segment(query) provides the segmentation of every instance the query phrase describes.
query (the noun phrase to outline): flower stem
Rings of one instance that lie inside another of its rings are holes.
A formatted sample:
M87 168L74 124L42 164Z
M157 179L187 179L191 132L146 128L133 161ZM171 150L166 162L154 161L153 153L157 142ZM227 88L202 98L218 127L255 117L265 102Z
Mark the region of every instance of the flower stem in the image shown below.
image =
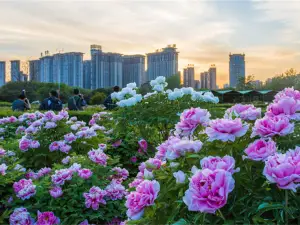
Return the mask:
M204 213L203 218L202 224L205 225L205 221L206 213Z
M288 207L288 190L285 190L285 208L286 206L285 211L285 224L288 225L288 211L287 213Z
M218 213L219 212L221 218L225 221L225 218L222 213L220 209L218 209Z

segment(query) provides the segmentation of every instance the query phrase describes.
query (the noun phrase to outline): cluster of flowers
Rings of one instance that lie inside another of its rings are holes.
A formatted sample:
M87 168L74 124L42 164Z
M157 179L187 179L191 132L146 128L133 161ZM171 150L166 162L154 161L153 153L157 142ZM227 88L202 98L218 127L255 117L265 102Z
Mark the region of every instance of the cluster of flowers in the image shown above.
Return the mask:
M37 221L34 220L30 215L26 208L20 207L22 208L16 208L12 214L11 214L9 219L10 225L47 225L57 225L60 223L60 219L59 218L55 216L53 212L42 212L38 211L37 216Z
M34 148L38 148L40 147L40 143L39 142L35 140L29 139L25 136L23 136L19 143L19 149L24 152L28 151L31 148L36 149Z
M113 92L111 95L112 100L116 100L119 102L115 103L120 107L125 107L132 106L139 102L141 102L142 98L142 96L141 94L137 94L135 89L137 88L135 81L134 83L130 83L124 88L119 92Z
M36 172L30 171L26 174L25 173L25 177L28 179L31 179L36 180L50 173L51 172L51 168L45 167L46 168L41 168L40 170Z
M33 185L33 184L31 179L22 179L12 185L17 197L23 200L28 199L32 196L35 195L36 191L36 185Z
M112 113L104 112L100 112L98 113L94 113L91 120L89 121L89 125L92 126L97 125L97 121L100 121L102 117L103 118L104 117L105 118L110 116L111 114ZM105 130L107 129L103 126L99 126L100 128L100 130Z
M88 156L90 160L100 165L105 166L106 166L108 157L104 152L105 148L106 150L106 144L105 146L101 146L101 144L100 144L98 149L93 149L88 152Z
M153 90L157 92L163 92L165 87L169 86L168 85L167 81L166 83L166 78L164 76L160 76L158 77L154 80L152 80L151 79L150 84L152 88L152 90Z
M224 118L228 119L232 119L234 117L238 117L245 121L253 121L261 117L261 108L257 108L250 104L246 105L241 104L237 104L226 110L224 117Z

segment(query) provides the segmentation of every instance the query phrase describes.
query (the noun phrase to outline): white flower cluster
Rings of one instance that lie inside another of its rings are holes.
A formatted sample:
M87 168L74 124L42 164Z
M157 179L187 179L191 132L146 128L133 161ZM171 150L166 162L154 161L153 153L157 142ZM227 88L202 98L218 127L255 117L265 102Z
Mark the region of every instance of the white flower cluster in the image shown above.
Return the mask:
M167 79L163 76L161 76L157 77L155 80L151 80L150 82L150 86L151 85L153 90L159 92L163 92L165 87L167 87L168 83L165 80Z
M113 92L111 95L112 100L118 100L118 102L116 104L120 107L134 106L137 102L141 102L142 98L142 96L141 94L137 94L135 89L137 88L135 81L134 83L130 83L124 88L119 92Z

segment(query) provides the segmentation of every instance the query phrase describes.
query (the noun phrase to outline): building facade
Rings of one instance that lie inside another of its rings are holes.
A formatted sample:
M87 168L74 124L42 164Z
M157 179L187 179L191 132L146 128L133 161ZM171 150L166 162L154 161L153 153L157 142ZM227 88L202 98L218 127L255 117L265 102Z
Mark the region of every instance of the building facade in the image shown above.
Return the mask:
M53 82L53 56L47 55L40 58L40 82Z
M123 87L123 59L121 54L117 53L103 53L101 45L91 45L91 73L92 71L91 80L91 88L94 89L107 87L118 86Z
M83 63L83 88L87 89L91 89L91 81L92 75L91 60L84 60Z
M209 85L210 83L209 88L211 90L216 90L217 88L216 80L217 78L217 73L216 66L213 64L212 64L209 69L208 71L209 75Z
M124 86L129 83L135 82L139 88L143 83L147 82L146 81L145 64L145 56L143 55L124 55L123 58L123 86Z
M186 68L183 69L183 73L184 85L186 87L193 87L194 89L195 85L195 75L194 66L193 64L189 64Z
M11 63L11 81L15 82L18 81L28 81L29 63L25 61L16 60L12 60Z
M6 62L4 61L0 61L0 87L4 85L5 85L6 81Z
M147 81L153 80L154 79L159 76L162 76L169 77L173 75L178 74L178 56L179 52L177 52L177 50L176 45L168 45L168 46L160 50L156 50L156 52L147 54Z
M32 81L39 81L41 80L40 75L40 60L33 60L29 61L29 80Z
M239 81L239 79L244 78L245 78L245 72L246 74L245 67L245 54L229 54L229 70L230 80L230 87L236 87Z

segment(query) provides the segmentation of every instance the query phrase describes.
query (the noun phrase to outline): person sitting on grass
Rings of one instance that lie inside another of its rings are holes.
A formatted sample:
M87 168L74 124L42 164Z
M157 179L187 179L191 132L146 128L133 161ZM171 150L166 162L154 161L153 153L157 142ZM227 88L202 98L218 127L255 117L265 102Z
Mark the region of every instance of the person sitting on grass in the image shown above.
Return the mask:
M49 110L58 111L62 110L63 107L62 102L58 97L58 92L54 90L53 90L48 94L51 96L43 100L39 108L41 110Z
M19 98L15 100L12 104L12 110L15 111L20 111L29 110L31 107L30 103L25 94L22 93L22 94L17 97Z
M110 110L116 108L117 106L113 101L111 97L111 93L105 100L104 103L103 103L106 108L106 109ZM118 92L120 91L120 87L118 86L114 86L113 89L114 92Z
M68 102L68 106L69 110L83 110L83 106L86 106L87 104L83 97L82 93L81 95L79 89L74 89L73 93L75 94L73 96L69 98Z

